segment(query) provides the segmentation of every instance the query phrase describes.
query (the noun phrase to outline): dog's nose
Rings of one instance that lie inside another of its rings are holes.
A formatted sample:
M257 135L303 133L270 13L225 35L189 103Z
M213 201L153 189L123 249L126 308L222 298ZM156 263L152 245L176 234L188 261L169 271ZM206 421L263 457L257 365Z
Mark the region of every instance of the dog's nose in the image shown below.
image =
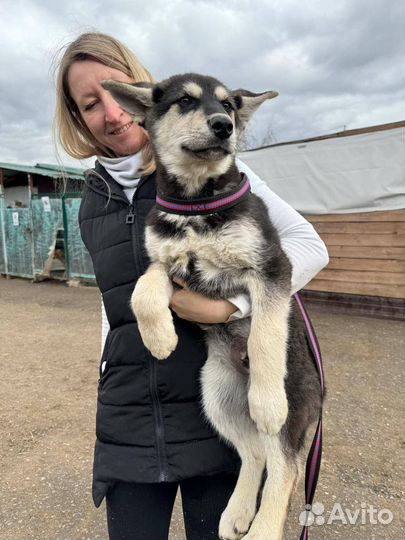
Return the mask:
M208 119L208 124L211 129L218 138L222 139L226 139L230 137L233 131L233 123L229 118L224 115L215 115Z

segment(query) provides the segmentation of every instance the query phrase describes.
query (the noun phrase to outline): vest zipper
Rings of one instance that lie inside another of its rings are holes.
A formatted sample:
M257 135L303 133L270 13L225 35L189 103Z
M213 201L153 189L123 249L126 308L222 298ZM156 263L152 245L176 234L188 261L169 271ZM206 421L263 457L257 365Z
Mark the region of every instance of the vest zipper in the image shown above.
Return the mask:
M159 475L159 482L163 482L168 480L168 466L165 448L164 427L162 411L157 384L157 370L158 360L149 353L149 387L153 413ZM138 227L138 223L135 210L138 188L134 194L133 200L129 205L128 212L126 216L126 223L130 225L132 238L135 263L139 275L143 273L145 269L141 255L140 234Z
M168 469L164 438L164 429L161 405L159 399L157 384L157 366L158 360L149 354L150 360L150 395L151 393L153 411L155 432L157 451L157 455L159 467L159 482L168 481Z
M146 356L149 358L149 387L152 405L158 462L159 478L159 482L168 481L168 466L165 448L164 427L161 403L160 404L157 382L157 371L158 361L150 353ZM127 198L118 194L110 194L109 197L124 203L128 206L128 211L125 218L125 223L131 227L131 232L135 266L139 275L143 273L146 269L142 259L141 248L139 238L140 233L135 209L140 187L148 180L148 177L142 177L135 192L131 204ZM98 193L107 197L106 192L86 182L89 188Z
M135 218L134 207L132 203L129 206L129 210L127 215L126 216L126 224L132 224L135 222Z

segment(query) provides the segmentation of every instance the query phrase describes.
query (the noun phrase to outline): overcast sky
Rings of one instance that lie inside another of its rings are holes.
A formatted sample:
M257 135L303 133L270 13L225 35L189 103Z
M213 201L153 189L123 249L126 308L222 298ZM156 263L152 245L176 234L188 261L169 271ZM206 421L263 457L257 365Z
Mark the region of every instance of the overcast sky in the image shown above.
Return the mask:
M54 105L54 81L51 65L57 50L84 31L94 30L108 33L120 39L133 50L158 80L177 73L192 71L215 76L231 88L242 87L252 91L279 90L280 96L262 106L251 122L248 134L251 144L261 142L269 133L275 143L404 119L404 39L405 1L399 0L259 0L66 0L62 3L51 0L0 0L0 57L0 162L32 164L39 162L57 163L52 137L52 120ZM62 162L67 165L81 165L62 153Z

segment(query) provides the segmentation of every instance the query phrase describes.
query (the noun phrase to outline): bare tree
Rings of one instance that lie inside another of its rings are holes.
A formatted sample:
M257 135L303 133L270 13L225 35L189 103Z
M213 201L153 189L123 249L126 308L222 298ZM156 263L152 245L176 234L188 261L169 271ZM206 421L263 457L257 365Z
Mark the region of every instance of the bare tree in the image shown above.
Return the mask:
M256 133L252 131L246 131L240 136L238 144L238 151L243 152L243 151L255 149L274 144L278 142L271 127L267 126L265 133L261 136Z

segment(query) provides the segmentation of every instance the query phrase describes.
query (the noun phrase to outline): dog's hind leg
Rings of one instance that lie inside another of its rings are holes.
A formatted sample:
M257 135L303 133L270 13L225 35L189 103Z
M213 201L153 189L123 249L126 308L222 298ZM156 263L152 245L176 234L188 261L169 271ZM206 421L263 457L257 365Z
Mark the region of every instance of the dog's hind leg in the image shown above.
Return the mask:
M235 540L241 538L248 530L256 512L257 499L261 484L265 467L264 447L255 428L256 433L245 433L242 438L235 442L235 445L241 458L241 468L236 486L227 506L221 517L219 528L219 535L221 539L228 540Z
M209 353L207 361L202 370L203 402L205 413L217 431L235 447L241 459L241 468L236 486L227 506L221 517L219 529L220 538L228 540L236 540L246 533L256 513L257 498L260 487L265 466L265 450L263 442L254 423L248 413L247 390L247 376L236 371L234 367L229 364L229 345L218 342L209 344Z
M263 491L260 507L247 535L243 536L243 540L281 540L283 536L283 531L288 511L291 496L296 486L299 476L299 468L298 461L292 457L287 457L283 449L279 436L268 437L264 436L263 438L266 449L266 456L267 478Z

